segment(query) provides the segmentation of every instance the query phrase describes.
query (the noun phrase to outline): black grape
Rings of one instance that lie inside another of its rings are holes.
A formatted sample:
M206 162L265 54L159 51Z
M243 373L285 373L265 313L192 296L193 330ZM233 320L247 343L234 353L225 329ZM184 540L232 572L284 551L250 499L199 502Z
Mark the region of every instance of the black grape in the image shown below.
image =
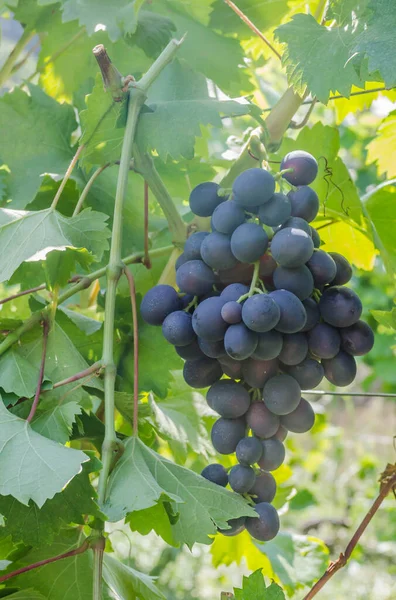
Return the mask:
M289 199L285 194L279 193L275 193L268 202L259 207L258 215L261 223L273 227L281 225L291 216L291 204Z
M295 433L305 433L313 427L315 420L315 414L309 402L302 398L297 408L292 412L281 417L281 424L288 430Z
M141 317L150 325L161 325L166 317L171 313L177 311L181 308L181 301L177 293L174 288L168 285L156 285L145 294L140 306Z
M318 386L322 380L324 375L324 370L321 363L311 358L307 358L297 365L286 367L287 373L293 377L299 384L302 390L312 389Z
M292 211L291 212L292 216L300 217L304 219L308 222L310 222L314 220L318 213L319 207L319 200L315 191L311 188L307 186L300 186L296 190L292 190L287 194L291 202Z
M221 315L224 321L229 324L233 324L240 323L242 319L242 305L235 301L229 301L224 304L221 310Z
M244 418L234 419L226 419L221 417L213 425L211 433L211 438L213 446L217 452L227 455L235 452L238 442L245 436L246 424Z
M197 336L207 341L211 341L213 342L222 340L227 329L228 325L221 317L221 310L224 303L223 299L220 297L210 297L201 302L194 311L192 318L192 326Z
M204 357L196 360L187 360L184 365L183 372L184 379L189 386L195 388L204 388L210 386L222 377L223 373L221 366L216 359Z
M275 270L277 266L276 262L272 257L272 256L267 253L260 257L259 274L261 279L262 278L270 276L271 276Z
M232 301L236 301L242 296L249 292L249 286L239 283L233 283L224 288L224 289L221 293L221 297L225 302Z
M244 209L234 201L230 200L219 205L215 210L212 216L212 227L219 232L230 236L237 227L245 222L246 217Z
M284 229L288 227L299 229L301 229L307 233L312 238L311 227L307 221L301 217L291 216L284 223L280 229Z
M199 216L204 217L211 216L216 207L228 198L218 196L219 185L212 182L206 182L198 185L191 192L189 199L190 208L193 213Z
M311 329L319 322L320 318L320 312L318 304L312 298L308 298L302 302L306 312L307 320L305 326L300 330L303 332L309 331Z
M260 541L268 541L276 537L280 527L279 517L275 508L270 504L266 502L261 502L254 507L258 515L257 518L247 516L245 525L247 530L252 537Z
M196 360L200 358L204 358L205 357L202 351L199 346L197 339L194 339L191 343L184 346L175 346L175 349L178 355L185 360Z
M321 361L324 369L324 373L329 382L340 387L345 387L352 383L356 376L357 370L356 362L353 356L341 350L336 356L330 359L325 359Z
M321 239L319 234L315 228L311 226L311 235L314 245L315 248L319 248L321 244Z
M255 481L255 473L253 469L249 466L239 464L232 467L229 473L229 483L231 488L236 492L242 494L248 492L253 485Z
M310 154L301 150L296 150L288 153L283 159L281 163L280 170L283 170L293 168L292 172L285 173L281 176L294 186L308 185L313 182L317 175L318 171L318 164L315 158Z
M202 243L201 248L201 254L203 261L215 270L229 269L237 264L237 260L231 250L231 245L229 237L216 231L209 234Z
M242 369L243 378L246 383L252 387L258 388L262 388L265 382L276 374L278 370L278 360L258 360L251 357L243 362Z
M175 263L175 270L177 271L179 268L181 266L190 259L185 256L184 251L177 259Z
M215 463L217 464L211 464L205 467L201 473L204 478L214 483L223 487L226 487L228 483L228 475L226 470L223 465Z
M162 325L162 333L167 341L176 346L184 346L189 344L195 340L195 334L192 325L192 319L191 315L184 311L176 311L169 314L165 319Z
M218 528L218 530L222 535L229 536L235 536L239 534L245 529L245 525L246 517L242 516L235 519L232 519L228 521L227 522L230 527L228 529L224 529Z
M247 425L257 437L264 439L271 438L277 431L280 423L278 415L273 414L262 401L252 403L246 416Z
M346 258L340 254L335 252L329 252L330 256L332 257L336 264L336 274L334 278L331 283L333 285L344 285L349 282L352 277L352 268L350 264Z
M297 333L293 334L284 334L283 339L283 345L281 353L279 354L279 358L282 363L286 365L296 365L303 361L306 357L308 352L308 342L306 336L302 333Z
M268 235L260 225L253 223L244 223L235 229L231 237L231 249L234 256L242 263L252 263L256 261L264 254L268 247Z
M362 312L362 304L359 298L355 292L348 288L340 286L336 286L326 289L322 295L319 304L319 308L323 319L328 323L336 327L347 327L352 325L358 321Z
M307 262L312 255L314 248L312 240L309 234L300 229L288 227L280 230L275 234L271 242L271 252L273 257L281 266L293 268L298 267Z
M318 323L308 334L308 341L310 352L319 358L324 359L328 359L334 357L339 352L341 340L340 335L337 329L325 323Z
M213 342L214 341L208 341L198 337L198 344L200 349L205 356L212 358L220 358L226 355L226 353L224 348L224 344L222 340Z
M186 258L186 260L192 260L201 259L201 246L203 241L210 233L202 231L200 232L196 232L191 235L186 241L184 248L184 255Z
M254 265L246 263L242 263L238 262L236 266L231 269L221 270L218 272L218 276L220 283L226 285L239 283L241 285L246 284L250 284L252 277L254 269Z
M268 503L272 502L276 494L277 485L275 479L271 473L263 471L256 475L256 479L254 484L249 491L249 493L252 497L255 503L268 502ZM262 445L260 450L263 451Z
M207 401L209 406L222 417L234 419L240 417L246 413L250 405L250 397L243 385L234 381L225 379L217 382L211 386L207 393Z
M278 429L273 438L275 438L282 442L285 440L288 434L288 431L285 426L281 424Z
M282 442L279 439L273 438L262 441L263 451L262 458L258 461L258 465L265 471L272 471L278 469L284 461L285 457L285 448Z
M262 455L263 450L261 442L258 438L254 437L244 437L238 444L236 448L236 456L239 463L243 465L252 465L258 462Z
M326 252L322 250L314 250L313 254L306 264L312 275L316 286L322 286L332 281L336 274L337 269L336 264L332 257Z
M176 273L176 282L181 291L193 295L201 296L212 291L212 288L215 283L215 276L212 270L202 260L192 260L187 262L180 266Z
M239 360L243 360L252 355L257 345L257 334L246 327L243 323L232 325L230 325L227 330L224 337L224 344L227 354L232 358Z
M283 333L296 333L304 327L307 317L305 309L300 300L292 293L286 290L276 290L268 294L273 298L280 309L280 318L276 328L279 331Z
M193 301L194 298L195 297L190 294L185 294L181 296L181 308L184 309ZM194 307L190 305L189 311L192 315L193 310L194 312Z
M283 343L283 337L281 333L275 330L273 330L266 332L258 334L258 341L257 346L251 358L262 360L269 360L278 357L282 349Z
M314 279L309 269L304 265L293 269L281 266L277 267L273 275L274 286L278 289L284 289L289 291L296 295L301 300L305 300L312 294L314 287Z
M264 294L257 294L250 297L244 302L242 309L242 317L244 324L251 330L260 333L269 331L275 327L279 321L280 317L280 309L275 300L270 295L262 293Z
M269 172L264 169L256 168L252 168L244 171L236 178L232 187L233 195L236 202L246 208L259 206L268 202L275 192L275 179Z
M273 377L266 382L263 389L263 400L268 409L273 413L277 415L284 415L293 411L299 404L301 397L301 389L297 381L289 375L285 374L280 374Z
M243 362L236 360L232 358L226 354L218 359L224 374L233 379L242 379L242 370Z
M374 344L374 334L370 326L366 323L359 320L352 326L340 329L339 332L341 336L341 346L344 351L354 356L361 356L367 354L372 348Z

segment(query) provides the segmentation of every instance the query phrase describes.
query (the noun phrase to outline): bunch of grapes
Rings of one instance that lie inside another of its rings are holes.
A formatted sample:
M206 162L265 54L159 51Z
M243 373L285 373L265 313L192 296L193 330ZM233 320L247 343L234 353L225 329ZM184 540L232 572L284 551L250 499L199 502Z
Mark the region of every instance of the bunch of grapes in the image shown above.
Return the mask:
M319 233L310 225L318 213L320 199L309 185L316 178L318 167L316 159L305 151L290 152L282 161L280 173L274 176L264 168L247 169L236 178L229 196L215 183L208 182L197 185L190 195L191 211L201 217L211 217L211 232L196 232L189 237L176 264L176 279L179 292L169 285L158 285L147 293L141 304L141 315L147 323L162 326L163 335L185 361L183 374L186 382L193 388L209 388L206 398L209 406L221 417L213 424L211 435L214 449L225 456L236 452L237 464L227 471L221 464L210 464L201 472L205 478L245 496L255 507L257 518L245 517L229 521L229 529L220 531L226 535L236 535L246 528L253 537L265 542L275 537L279 529L279 516L271 503L276 495L276 483L271 471L280 467L285 457L284 441L288 432L303 433L311 429L315 420L315 414L309 402L301 396L301 391L317 387L324 377L335 386L348 386L356 376L355 356L366 354L373 346L374 336L369 326L361 320L362 304L355 292L344 285L352 278L352 268L341 254L321 250ZM275 189L286 185L282 178L291 186L287 195Z

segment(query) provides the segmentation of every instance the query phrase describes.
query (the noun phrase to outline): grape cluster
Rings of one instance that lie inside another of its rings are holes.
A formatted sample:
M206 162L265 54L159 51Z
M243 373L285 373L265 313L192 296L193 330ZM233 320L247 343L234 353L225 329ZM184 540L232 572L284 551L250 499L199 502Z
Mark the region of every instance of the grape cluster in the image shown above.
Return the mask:
M341 254L322 251L319 233L310 225L319 211L319 198L310 185L319 171L316 159L305 151L290 152L282 161L280 173L275 176L261 168L248 169L237 176L228 197L216 183L208 182L197 185L190 195L191 211L201 217L211 217L211 232L196 232L189 237L176 264L176 280L179 292L169 285L158 285L147 293L141 304L141 313L144 320L153 325L162 325L163 334L185 361L183 374L186 382L193 388L208 388L207 403L219 416L212 429L211 436L214 449L225 456L235 452L238 463L228 471L220 464L209 464L202 472L203 477L221 486L226 486L250 499L257 513L257 518L245 517L229 521L229 528L220 532L234 536L246 528L253 537L261 541L271 540L279 530L279 516L271 503L276 494L276 482L271 472L281 466L285 456L284 440L289 432L304 433L313 427L315 414L309 402L301 396L301 391L317 387L324 377L336 386L348 386L356 376L355 356L366 354L374 344L373 331L361 320L362 304L355 292L344 285L352 278L351 265ZM285 184L280 177L287 181L291 188L287 195L280 191Z

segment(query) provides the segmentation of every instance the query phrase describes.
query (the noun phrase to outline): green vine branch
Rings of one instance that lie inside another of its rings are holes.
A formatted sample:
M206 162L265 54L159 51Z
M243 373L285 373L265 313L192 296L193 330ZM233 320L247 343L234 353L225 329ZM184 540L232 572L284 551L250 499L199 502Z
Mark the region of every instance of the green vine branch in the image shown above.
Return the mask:
M34 36L36 32L33 30L26 28L23 32L20 38L10 53L2 67L0 71L0 88L6 83L13 71L13 69L19 57L23 51L25 47L31 40Z
M47 344L49 332L49 320L45 319L43 322L43 333L42 352L41 365L40 363L39 376L35 396L32 405L31 409L27 418L27 422L31 422L34 417L38 404L41 392L44 375L46 358Z
M128 281L131 301L133 332L134 356L134 389L133 396L134 400L133 407L133 432L134 436L138 436L138 412L139 390L139 352L138 329L137 302L136 304L136 290L134 278L131 272L125 267L124 273Z
M101 173L112 164L109 163L97 168L92 175L86 184L81 194L74 210L72 216L76 216L80 212L82 208L86 198L92 186Z

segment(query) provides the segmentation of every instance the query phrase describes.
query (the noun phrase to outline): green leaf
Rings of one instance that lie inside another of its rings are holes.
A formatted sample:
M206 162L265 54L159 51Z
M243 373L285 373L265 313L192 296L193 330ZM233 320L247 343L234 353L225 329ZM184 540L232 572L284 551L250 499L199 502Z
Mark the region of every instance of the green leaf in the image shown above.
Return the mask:
M117 597L132 600L167 600L162 593L154 584L155 579L124 564L107 552L104 556L103 573L103 578L111 590Z
M285 600L285 596L281 588L277 584L271 583L269 587L266 586L261 568L259 569L248 577L243 576L243 589L234 588L235 600Z
M8 178L8 192L13 201L12 208L23 208L33 200L40 186L41 179L45 173L50 173L63 175L68 167L74 152L71 147L71 135L77 126L72 106L58 104L38 87L29 83L28 87L30 95L23 92L18 88L0 98L0 160L4 162L10 170L10 174Z
M395 272L396 270L396 252L395 237L396 215L395 205L396 199L396 187L387 187L379 190L370 197L365 204L367 212L375 231L377 238L377 246L381 252L382 257L389 270Z
M100 461L90 452L90 460L84 463L81 472L72 479L65 488L51 499L47 500L40 509L32 500L27 507L10 496L0 496L0 509L6 518L6 526L0 532L0 538L10 536L15 543L22 542L27 545L37 548L41 546L50 545L59 532L61 528L71 523L84 524L85 514L103 518L96 503L96 493L90 482L90 473L99 471L101 467Z
M289 12L288 0L262 0L258 3L257 0L238 0L238 7L256 26L262 32L279 24L284 16ZM215 29L227 34L232 34L236 35L238 39L249 39L253 36L250 29L230 7L222 0L215 0L210 17L210 26Z
M102 328L103 324L102 322L95 319L89 317L74 310L69 309L63 306L58 307L78 328L88 336L89 336L97 332Z
M27 422L13 415L0 402L0 447L1 451L0 462L0 494L5 495L9 494L24 504L28 503L31 498L40 508L47 499L52 497L63 488L66 483L80 471L82 463L89 459L82 451L67 448L36 433Z
M13 346L11 349L0 357L0 386L6 393L14 393L20 398L24 397L29 398L33 397L36 391L38 380L38 372L34 366L24 357L17 346Z
M287 72L289 81L298 93L303 94L306 86L313 96L317 97L320 102L327 103L330 93L336 91L349 98L352 84L358 85L360 80L356 72L350 50L352 38L350 32L338 27L328 28L319 24L312 15L297 14L287 23L277 28L275 34L278 40L285 45L282 60Z
M216 527L226 528L227 520L243 515L254 516L254 512L241 497L205 480L199 475L169 461L146 446L139 439L133 438L125 443L125 451L110 477L105 506L105 511L112 520L118 520L128 513L149 508L165 497L174 502L176 511L181 514L173 527L175 538L191 547L196 542L207 544L211 542L207 536L216 533Z
M24 590L11 594L6 597L10 600L47 600L41 593L37 592L31 588Z
M67 22L77 19L81 25L84 25L90 35L94 33L98 23L105 27L112 42L117 41L123 34L135 32L137 24L137 15L133 8L134 0L114 0L111 4L106 0L84 0L84 3L77 0L63 0L63 20Z
M396 169L395 162L392 158L396 142L396 111L393 111L385 118L377 129L376 134L367 146L367 161L370 163L375 162L377 166L379 174L386 174L387 178L396 177Z
M167 17L145 10L140 10L137 28L133 34L125 37L125 41L132 47L136 45L142 49L148 57L157 57L170 40L176 29L176 27L172 20Z
M303 510L309 507L314 506L318 504L316 497L312 494L310 490L306 489L301 489L290 499L289 506L289 510Z
M377 322L386 327L390 329L396 330L396 306L391 311L387 311L373 310L370 311L373 316Z
M107 219L106 215L86 209L77 216L68 218L50 208L34 212L18 211L7 209L0 209L0 245L3 251L0 261L0 281L8 280L22 262L43 260L51 250L58 249L73 248L75 259L85 265L95 257L100 260L104 251L108 249L107 237L111 234L105 223ZM87 249L94 257L87 257ZM82 253L79 249L83 249Z
M131 513L126 519L129 524L132 531L136 531L143 535L147 535L154 530L157 535L161 536L166 543L173 546L178 546L179 544L175 539L168 513L163 502L159 502L152 507Z
M57 442L64 444L69 440L72 431L73 423L75 422L77 415L81 414L82 408L76 401L70 400L62 404L57 404L57 397L52 397L51 393L47 393L40 402L40 408L32 422L32 427L37 433Z

